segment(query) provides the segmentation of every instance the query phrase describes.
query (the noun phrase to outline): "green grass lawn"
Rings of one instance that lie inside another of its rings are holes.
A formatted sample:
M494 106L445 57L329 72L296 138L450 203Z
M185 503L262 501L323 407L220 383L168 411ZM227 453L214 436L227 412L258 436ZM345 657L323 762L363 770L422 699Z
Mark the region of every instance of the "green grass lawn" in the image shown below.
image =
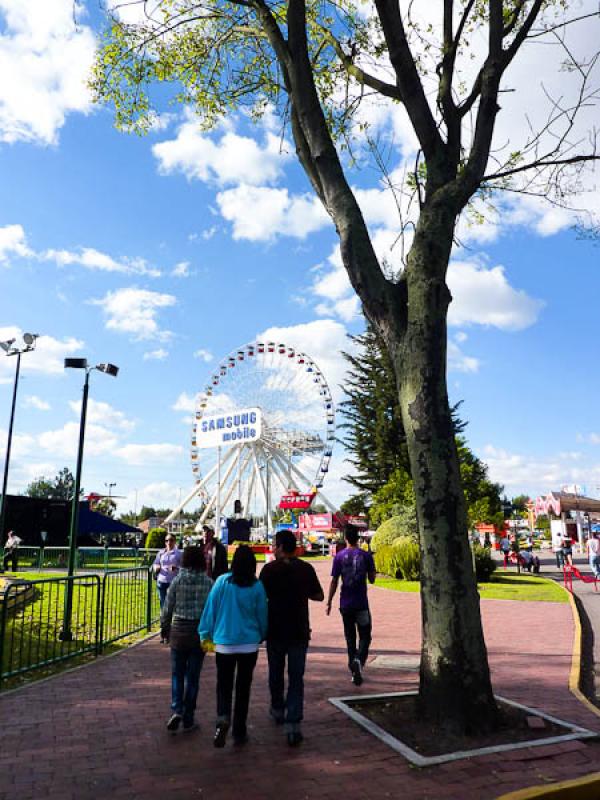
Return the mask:
M493 599L568 603L568 595L558 583L543 577L527 574L495 574L490 582L477 584L481 599ZM382 588L406 592L419 592L420 585L418 581L404 581L386 577L378 576L375 585Z
M60 669L81 663L95 655L99 630L98 625L102 617L102 630L103 652L111 652L126 645L146 632L147 574L118 573L108 576L105 585L103 614L99 605L101 594L99 587L104 576L78 574L73 585L73 600L71 621L72 641L61 641L60 633L64 626L65 580L34 583L34 595L18 602L8 616L2 651L2 672L10 677L2 683L5 688L35 677L41 677ZM64 577L64 573L40 572L20 572L12 576L25 581L34 581L41 578ZM152 583L152 618L158 618L158 592Z

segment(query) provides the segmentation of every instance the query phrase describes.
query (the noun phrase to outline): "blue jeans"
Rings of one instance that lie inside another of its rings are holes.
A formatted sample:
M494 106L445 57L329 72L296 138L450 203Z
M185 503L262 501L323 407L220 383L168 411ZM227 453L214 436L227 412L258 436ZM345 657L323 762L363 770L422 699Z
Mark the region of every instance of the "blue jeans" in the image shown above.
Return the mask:
M199 646L190 650L179 650L171 649L172 679L172 700L171 707L173 712L183 716L184 723L193 723L196 706L200 674L205 654Z
M600 554L597 555L590 553L589 559L590 567L592 571L596 577L600 577Z
M159 584L157 581L157 586L159 597L160 609L162 610L170 584L161 582Z
M372 625L370 612L368 608L366 609L340 609L343 621L344 631L347 647L349 668L351 669L353 662L357 657L363 667L366 662L368 655L371 638ZM358 631L358 649L356 641Z
M271 706L273 718L285 720L287 732L294 732L299 731L303 715L304 683L303 679L305 668L307 649L307 644L300 642L290 642L267 640L267 651L269 671L269 685L271 696ZM288 681L287 696L284 696L284 677L286 657L287 657Z

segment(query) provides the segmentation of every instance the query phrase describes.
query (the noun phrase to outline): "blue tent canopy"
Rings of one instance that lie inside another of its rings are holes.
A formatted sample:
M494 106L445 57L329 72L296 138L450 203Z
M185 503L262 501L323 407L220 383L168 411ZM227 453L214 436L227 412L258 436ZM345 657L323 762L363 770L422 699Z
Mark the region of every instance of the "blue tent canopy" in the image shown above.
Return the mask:
M81 501L79 507L78 530L78 535L95 535L133 533L139 533L138 529L100 513L95 511L90 510L89 505L87 501Z

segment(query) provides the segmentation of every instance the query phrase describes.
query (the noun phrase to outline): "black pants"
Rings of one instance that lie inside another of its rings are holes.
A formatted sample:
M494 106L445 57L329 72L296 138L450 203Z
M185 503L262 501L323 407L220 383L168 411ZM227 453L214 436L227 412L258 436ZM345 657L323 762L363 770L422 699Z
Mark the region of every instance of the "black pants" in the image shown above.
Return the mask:
M5 551L3 559L3 565L4 571L8 570L8 564L11 560L11 571L16 572L18 568L18 553L16 549Z
M234 706L232 731L234 738L243 738L246 734L246 726L253 673L258 654L256 651L249 653L236 653L230 654L216 653L217 681L217 723L222 722L230 723L232 714L234 679L235 675L235 702Z
M357 657L363 667L366 662L368 655L371 638L372 625L370 612L368 608L359 610L353 609L340 609L343 621L344 629L344 633L346 641L348 654L348 663L350 670L354 661ZM356 643L357 633L358 631L358 649Z

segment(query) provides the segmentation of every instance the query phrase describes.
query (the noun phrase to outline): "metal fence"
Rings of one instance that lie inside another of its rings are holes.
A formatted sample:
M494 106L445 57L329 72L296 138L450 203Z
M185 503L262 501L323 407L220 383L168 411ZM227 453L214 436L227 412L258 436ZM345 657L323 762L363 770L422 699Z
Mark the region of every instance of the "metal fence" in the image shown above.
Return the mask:
M149 566L153 561L158 550L141 548L127 547L109 548L101 547L77 547L76 564L78 568L83 569L103 570ZM22 546L17 549L17 560L19 569L30 569L34 570L67 568L69 547L44 547ZM8 567L12 565L9 560Z
M158 594L149 570L145 566L106 572L103 576L92 574L47 578L9 583L0 597L0 690L3 680L89 654L99 655L106 645L145 629L149 631L159 618L159 605ZM72 587L72 609L67 640L62 635L65 628L65 598L70 583Z

